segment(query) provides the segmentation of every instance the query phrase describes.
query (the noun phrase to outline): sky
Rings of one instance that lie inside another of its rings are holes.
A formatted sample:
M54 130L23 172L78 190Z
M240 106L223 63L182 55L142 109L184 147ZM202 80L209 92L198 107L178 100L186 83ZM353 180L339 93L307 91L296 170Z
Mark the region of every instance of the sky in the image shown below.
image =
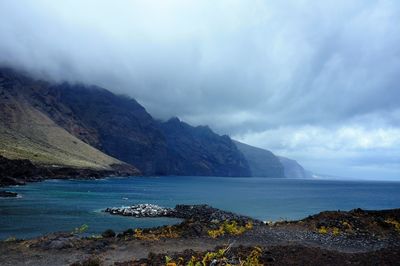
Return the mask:
M249 144L268 149L277 154L296 159L306 168L318 174L351 178L400 179L400 1L378 0L294 0L290 1L248 0L199 1L153 0L142 1L128 0L107 1L103 0L67 1L39 0L0 0L0 64L25 70L40 78L58 82L65 81L100 85L118 94L124 94L136 98L155 118L166 119L174 115L193 125L208 125L217 132Z

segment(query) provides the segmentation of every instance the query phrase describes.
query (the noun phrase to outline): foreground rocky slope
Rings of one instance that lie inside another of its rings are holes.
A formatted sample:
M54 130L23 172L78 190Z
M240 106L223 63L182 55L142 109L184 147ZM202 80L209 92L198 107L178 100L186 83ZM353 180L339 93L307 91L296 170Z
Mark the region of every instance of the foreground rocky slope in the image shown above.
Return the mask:
M397 265L400 257L400 209L380 211L367 211L359 209L348 212L324 212L299 221L289 222L264 223L247 217L216 209L206 205L178 205L173 209L182 214L184 221L179 225L145 229L130 229L117 234L111 230L105 231L102 235L82 237L83 227L69 233L57 233L30 240L19 240L11 239L0 243L0 260L3 265L167 265L194 265L199 262L203 265L270 265Z

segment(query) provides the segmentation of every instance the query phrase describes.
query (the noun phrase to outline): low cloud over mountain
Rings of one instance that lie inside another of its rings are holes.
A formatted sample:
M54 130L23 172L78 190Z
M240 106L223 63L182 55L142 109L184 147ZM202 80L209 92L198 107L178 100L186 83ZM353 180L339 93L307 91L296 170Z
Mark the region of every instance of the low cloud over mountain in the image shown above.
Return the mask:
M240 141L272 150L276 153L294 158L314 172L353 177L394 178L400 176L400 75L400 2L392 0L370 1L202 1L71 1L57 2L48 0L24 1L5 0L0 2L0 64L22 69L41 78L99 85L136 98L153 116L163 119L176 116L194 125L208 124L220 134L228 134Z

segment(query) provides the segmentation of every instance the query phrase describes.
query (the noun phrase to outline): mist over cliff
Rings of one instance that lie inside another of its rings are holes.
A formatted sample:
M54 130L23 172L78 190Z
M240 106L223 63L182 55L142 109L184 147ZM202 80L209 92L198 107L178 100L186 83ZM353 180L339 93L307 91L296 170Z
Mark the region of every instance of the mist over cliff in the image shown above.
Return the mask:
M397 178L400 171L400 97L398 88L400 65L400 4L396 1L284 1L145 1L78 1L56 2L47 0L27 1L0 1L0 64L24 70L36 77L59 82L94 84L110 89L116 93L132 96L155 117L164 120L175 115L193 125L208 124L220 134L227 134L243 142L264 148L295 159L315 172L354 177Z

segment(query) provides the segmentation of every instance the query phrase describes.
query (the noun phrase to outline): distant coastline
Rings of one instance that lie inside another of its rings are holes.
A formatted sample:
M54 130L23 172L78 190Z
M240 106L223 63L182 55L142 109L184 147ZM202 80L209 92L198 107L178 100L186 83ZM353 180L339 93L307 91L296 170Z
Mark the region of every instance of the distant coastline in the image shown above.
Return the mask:
M49 179L67 179L71 178L82 179L100 178L110 176L123 176L138 175L139 173L127 165L115 165L113 169L106 170L92 169L82 169L66 167L53 167L37 166L33 164L28 160L13 160L0 156L0 187L3 187L17 185L23 185L29 182L37 182Z
M124 172L129 168L130 172L147 176L161 175L210 176L243 177L262 176L268 178L307 178L308 174L298 162L287 158L279 157L268 150L255 147L233 140L227 135L219 135L206 125L193 126L175 116L164 121L153 118L139 102L132 98L115 94L108 90L97 86L88 84L56 83L44 80L38 80L33 76L17 69L0 67L0 108L2 112L0 119L0 156L14 160L28 160L40 170L34 169L26 163L23 167L28 173L12 173L8 176L22 182L24 174L30 182L45 177L57 176L61 178L69 174L74 177L100 176L110 174L120 174L122 167ZM18 183L9 179L8 183ZM31 173L38 170L43 173Z

